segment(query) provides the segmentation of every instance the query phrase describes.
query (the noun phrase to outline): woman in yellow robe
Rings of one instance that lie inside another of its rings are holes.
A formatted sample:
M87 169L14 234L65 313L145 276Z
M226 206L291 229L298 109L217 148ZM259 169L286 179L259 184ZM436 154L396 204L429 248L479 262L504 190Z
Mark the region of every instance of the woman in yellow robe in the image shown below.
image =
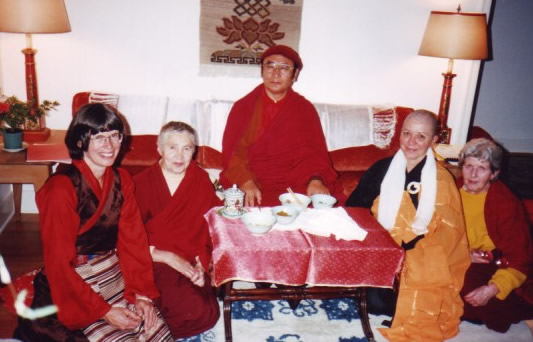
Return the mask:
M346 202L348 206L365 206L371 208L372 212L396 242L406 250L406 257L400 276L399 289L392 327L379 330L390 341L442 341L457 335L461 316L463 312L463 303L459 294L462 287L465 273L470 264L470 261L460 197L452 177L449 172L435 162L431 147L436 141L436 119L433 113L423 110L416 110L407 117L402 128L400 139L400 149L393 158L388 158L377 162L363 177L358 187Z

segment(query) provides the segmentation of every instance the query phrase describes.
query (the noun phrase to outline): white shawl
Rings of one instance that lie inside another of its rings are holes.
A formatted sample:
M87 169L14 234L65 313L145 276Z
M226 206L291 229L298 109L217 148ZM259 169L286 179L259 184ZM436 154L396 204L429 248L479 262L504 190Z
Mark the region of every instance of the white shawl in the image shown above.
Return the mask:
M378 211L378 220L386 230L390 230L393 228L403 195L405 181L406 161L403 151L399 150L394 156L387 172L381 184ZM421 174L421 195L415 218L412 224L412 229L415 234L419 235L427 233L427 228L433 215L436 198L436 190L437 186L436 175L436 163L431 147L426 154L427 158Z

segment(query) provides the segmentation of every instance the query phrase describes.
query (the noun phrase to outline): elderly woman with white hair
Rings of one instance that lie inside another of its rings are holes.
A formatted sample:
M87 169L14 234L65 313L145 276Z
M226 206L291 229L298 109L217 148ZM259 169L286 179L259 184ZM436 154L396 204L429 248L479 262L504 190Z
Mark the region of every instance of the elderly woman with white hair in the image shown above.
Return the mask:
M466 273L464 286L461 292L465 305L463 319L484 323L490 329L500 332L506 332L512 324L524 320L533 320L533 280L532 276L533 256L533 246L530 233L530 227L522 203L498 178L502 162L502 149L491 140L481 138L472 140L465 145L460 153L459 165L462 169L462 178L458 183L463 204L472 264Z
M463 306L459 293L463 284L464 275L470 263L462 210L459 194L452 176L444 167L436 163L431 147L437 140L437 122L434 114L426 110L415 110L405 120L400 133L400 149L394 157L380 160L369 169L362 178L357 188L351 195L345 205L370 208L372 212L398 245L406 250L406 258L401 272L397 303L391 328L379 330L390 341L441 341L457 335ZM396 302L392 290L378 289L375 294L385 305ZM388 293L388 298L381 298Z
M155 283L161 295L158 306L175 339L197 335L213 327L219 318L219 308L209 275L212 247L207 223L203 216L210 208L222 204L216 196L214 188L206 171L200 168L194 160L197 147L197 134L193 127L183 122L172 121L162 126L157 143L157 149L161 157L159 161L134 177L136 188L135 194L148 237L153 262Z

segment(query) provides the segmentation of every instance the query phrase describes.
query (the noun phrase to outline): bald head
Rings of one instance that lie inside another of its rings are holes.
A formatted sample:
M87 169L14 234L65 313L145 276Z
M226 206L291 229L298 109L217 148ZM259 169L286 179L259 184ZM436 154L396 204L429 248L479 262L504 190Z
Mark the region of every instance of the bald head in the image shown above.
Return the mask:
M430 111L423 109L419 109L410 113L406 118L403 124L402 128L406 125L409 120L421 120L427 122L427 124L433 136L436 136L438 132L438 122L436 114Z

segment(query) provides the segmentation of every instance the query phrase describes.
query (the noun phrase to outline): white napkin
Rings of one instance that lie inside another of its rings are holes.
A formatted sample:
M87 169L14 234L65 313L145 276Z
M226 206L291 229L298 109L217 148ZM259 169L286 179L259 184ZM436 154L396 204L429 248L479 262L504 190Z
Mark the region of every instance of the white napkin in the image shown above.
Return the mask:
M300 229L310 234L327 237L333 234L337 240L341 239L346 240L356 240L361 241L365 239L367 232L358 225L346 212L342 207L327 209L319 209L309 208L302 212L291 224L283 225L276 223L272 228L280 231L291 231Z

